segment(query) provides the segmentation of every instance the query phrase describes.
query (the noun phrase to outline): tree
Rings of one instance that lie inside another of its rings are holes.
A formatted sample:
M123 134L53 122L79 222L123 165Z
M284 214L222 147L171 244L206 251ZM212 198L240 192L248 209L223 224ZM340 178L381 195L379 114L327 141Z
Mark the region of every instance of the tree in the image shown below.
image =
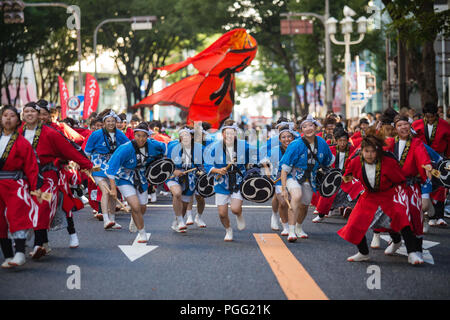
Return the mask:
M271 59L275 66L282 67L284 76L288 78L294 96L297 114L305 115L308 111L308 104L306 92L306 85L312 76L313 81L319 77L324 78L325 68L324 37L325 39L323 23L312 17L314 33L310 35L303 35L289 36L280 34L280 14L290 12L312 12L323 15L325 7L325 1L310 0L294 1L277 0L273 1L252 1L238 0L230 11L231 19L231 26L246 27L258 42L259 48L266 61ZM373 31L366 35L362 43L351 47L352 55L368 50L379 57L383 55L381 32ZM349 5L356 11L358 16L365 15L366 0L332 0L330 4L330 15L338 19L343 19L342 9L345 5ZM344 47L332 45L332 59L333 79L335 84L338 77L344 73ZM303 78L305 100L302 104L296 87ZM272 77L269 70L265 69L265 73L269 79L277 80L277 77Z
M420 92L422 106L427 102L432 102L437 104L438 98L436 83L436 64L435 57L434 42L438 35L441 31L445 37L450 35L450 11L446 10L438 13L434 11L434 1L430 0L382 0L392 20L388 30L392 36L400 40L405 46L406 56L411 78L417 81L418 88Z
M301 104L300 97L297 90L297 77L293 62L293 54L294 56L293 46L289 46L289 37L280 35L280 14L287 11L287 1L282 0L266 1L262 0L256 1L237 0L230 9L230 15L231 21L228 28L237 27L242 27L247 29L257 41L259 48L265 48L268 55L276 65L283 67L289 80L296 105L295 112L296 116Z
M34 54L36 58L36 76L38 80L38 96L48 99L50 101L56 101L58 98L59 87L58 86L58 76L64 77L69 73L68 68L74 65L77 61L77 52L75 39L70 35L71 31L64 27L56 30L51 33L47 41L41 46L35 49Z
M203 6L204 1L196 0L160 0L148 1L138 0L122 2L107 0L100 0L89 4L90 8L85 16L92 28L92 34L96 24L107 18L152 15L157 16L158 21L153 24L152 30L132 31L129 23L115 23L105 24L102 28L103 32L99 32L99 41L103 48L111 49L114 53L114 57L121 80L126 90L128 105L129 107L141 100L149 94L154 82L158 76L158 72L156 68L167 64L173 54L185 48L196 48L201 42L197 36L200 31L220 30L220 26L214 27L207 17L220 17L223 10L217 10L221 8L221 3L214 5L216 11L211 9L214 3ZM146 85L141 93L141 84L145 79ZM85 11L83 6L81 11Z
M23 68L23 64L25 60L33 55L37 58L37 68L36 76L38 84L38 97L51 100L56 99L57 87L57 75L64 76L68 74L67 68L75 63L77 59L75 44L75 39L69 36L70 32L66 26L66 22L67 16L61 8L44 8L25 7L24 12L25 20L23 24L4 24L3 19L0 20L0 61L0 96L5 93L7 102L14 105L16 101L11 100L11 93L8 88L10 83L13 81L11 72L6 72L6 66L12 71L16 67ZM26 2L42 2L38 0L30 0ZM20 81L17 90L20 91Z

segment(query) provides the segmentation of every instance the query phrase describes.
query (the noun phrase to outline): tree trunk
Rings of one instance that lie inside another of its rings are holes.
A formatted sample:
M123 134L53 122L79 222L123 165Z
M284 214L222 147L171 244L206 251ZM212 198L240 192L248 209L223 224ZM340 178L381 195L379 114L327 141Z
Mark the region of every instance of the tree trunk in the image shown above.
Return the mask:
M292 68L287 68L285 65L286 70L288 73L289 78L291 86L292 92L293 90L294 96L292 97L294 100L294 114L297 119L298 116L298 106L301 106L301 102L299 94L297 90L297 83L294 71L293 72Z
M436 85L436 72L435 68L436 66L434 44L434 39L424 43L421 50L422 56L422 71L420 74L419 88L421 95L421 100L422 106L427 102L438 103L438 95Z
M397 63L398 69L399 94L399 107L401 108L405 107L409 107L409 97L407 85L406 70L406 63L407 57L405 53L405 45L404 40L398 39L397 43L398 49L398 53L397 55L398 59Z
M304 103L302 109L301 107L301 112L300 112L302 116L306 116L309 112L309 103L307 93L307 88L309 73L309 68L305 67L303 67L303 71L304 83L303 87L304 97Z

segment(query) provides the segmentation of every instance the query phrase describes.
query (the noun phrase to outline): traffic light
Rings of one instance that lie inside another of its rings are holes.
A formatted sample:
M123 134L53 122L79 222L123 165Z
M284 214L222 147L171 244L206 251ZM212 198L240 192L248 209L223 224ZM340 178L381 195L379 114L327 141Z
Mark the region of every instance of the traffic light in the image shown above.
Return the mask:
M376 89L376 77L373 75L369 73L370 74L366 76L366 88L368 91L370 96L375 94L377 90Z
M4 18L4 22L5 24L9 24L24 23L24 13L23 11L25 7L25 3L22 1L1 1L1 7L3 11Z

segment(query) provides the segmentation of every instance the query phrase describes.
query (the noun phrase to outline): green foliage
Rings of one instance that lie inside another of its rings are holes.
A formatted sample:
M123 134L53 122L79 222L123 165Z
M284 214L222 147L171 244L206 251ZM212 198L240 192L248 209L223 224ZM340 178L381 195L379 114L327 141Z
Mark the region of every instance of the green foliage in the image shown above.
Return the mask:
M435 12L433 7L435 2L431 0L382 0L386 7L385 9L392 18L392 22L388 26L388 31L391 37L399 37L403 40L420 44L435 38L441 31L445 37L450 36L450 10L445 10L441 12Z

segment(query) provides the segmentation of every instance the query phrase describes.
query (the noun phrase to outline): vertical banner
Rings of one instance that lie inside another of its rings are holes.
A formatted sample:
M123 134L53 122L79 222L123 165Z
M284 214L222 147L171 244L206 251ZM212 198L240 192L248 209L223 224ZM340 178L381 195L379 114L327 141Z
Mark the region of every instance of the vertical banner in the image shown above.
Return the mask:
M69 98L69 94L68 89L62 77L58 76L58 80L60 96L61 112L61 120L65 119L67 116L67 110L68 106L67 103Z
M96 111L99 99L99 87L97 82L95 78L89 74L86 74L85 91L84 96L84 100L83 119L87 119L90 115L91 113Z

